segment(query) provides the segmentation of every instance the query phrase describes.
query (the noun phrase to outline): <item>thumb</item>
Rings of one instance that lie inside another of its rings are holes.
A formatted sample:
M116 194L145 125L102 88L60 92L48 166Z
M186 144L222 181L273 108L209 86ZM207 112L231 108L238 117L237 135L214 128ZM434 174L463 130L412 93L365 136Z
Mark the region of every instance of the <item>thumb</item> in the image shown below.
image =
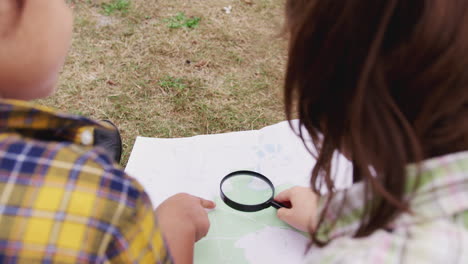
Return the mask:
M289 222L286 220L288 220L291 214L291 210L287 208L281 208L277 210L277 217L281 220L285 222Z

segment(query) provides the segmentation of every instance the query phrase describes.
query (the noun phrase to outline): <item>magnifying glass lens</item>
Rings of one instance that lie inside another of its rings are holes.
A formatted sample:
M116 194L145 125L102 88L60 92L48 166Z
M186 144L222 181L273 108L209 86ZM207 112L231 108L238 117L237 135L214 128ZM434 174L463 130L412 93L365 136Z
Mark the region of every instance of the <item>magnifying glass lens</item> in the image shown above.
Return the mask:
M250 175L244 174L240 174L229 178L224 181L221 187L222 192L231 200L240 204L249 205L254 205L261 204L271 199L273 195L273 190L269 184L265 181L260 178Z

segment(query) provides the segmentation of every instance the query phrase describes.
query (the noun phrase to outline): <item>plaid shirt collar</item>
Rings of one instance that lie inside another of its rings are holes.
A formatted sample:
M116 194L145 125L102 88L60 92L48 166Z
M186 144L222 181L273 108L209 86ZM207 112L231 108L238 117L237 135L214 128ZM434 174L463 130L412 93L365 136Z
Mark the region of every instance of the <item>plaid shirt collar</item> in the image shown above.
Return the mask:
M420 224L442 218L446 217L450 217L468 210L468 152L460 152L439 157L427 160L422 163L419 168L415 165L409 165L407 168L407 182L405 190L405 196L409 201L411 213L402 213L393 221L386 226L390 229L411 225ZM317 230L323 238L333 238L345 235L353 235L358 229L363 211L364 205L364 185L358 182L348 189L336 193L330 204L326 215L324 224ZM321 206L325 205L326 195L321 200ZM414 188L416 181L419 171L419 184ZM337 214L341 209L341 214Z
M0 99L0 133L13 133L20 132L21 135L37 139L51 141L69 141L76 144L87 145L93 145L94 141L94 128L103 128L112 129L108 124L99 122L80 116L72 115L60 112L51 108L30 103L24 101Z

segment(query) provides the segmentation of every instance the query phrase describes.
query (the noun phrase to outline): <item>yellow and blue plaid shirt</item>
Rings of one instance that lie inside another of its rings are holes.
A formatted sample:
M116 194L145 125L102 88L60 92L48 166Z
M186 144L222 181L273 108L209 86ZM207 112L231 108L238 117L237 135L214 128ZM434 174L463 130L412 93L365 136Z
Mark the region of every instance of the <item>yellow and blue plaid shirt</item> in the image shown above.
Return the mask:
M151 203L148 196L138 182L124 173L102 149L93 147L92 130L103 125L86 118L59 113L47 108L19 101L7 100L0 100L0 263L172 263L171 259L165 247L161 233L157 226Z

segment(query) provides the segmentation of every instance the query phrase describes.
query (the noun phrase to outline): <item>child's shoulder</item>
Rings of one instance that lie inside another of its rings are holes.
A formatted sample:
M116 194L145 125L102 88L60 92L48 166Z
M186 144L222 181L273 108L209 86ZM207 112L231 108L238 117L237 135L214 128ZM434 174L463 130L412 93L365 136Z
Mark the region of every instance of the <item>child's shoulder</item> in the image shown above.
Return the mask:
M101 204L101 208L108 212L116 209L123 202L130 211L136 207L140 199L144 199L146 204L148 199L143 189L133 178L129 177L119 165L115 164L111 158L103 149L90 146L84 146L69 142L51 142L29 138L13 133L0 133L0 184L13 183L14 188L34 188L40 191L45 190L52 193L57 192L61 193L62 200L68 190L72 199L80 196L81 203L88 201L93 204Z
M113 212L123 203L130 213L140 204L150 208L150 202L142 187L133 179L126 174L123 170L103 148L94 146L93 133L95 129L105 128L105 124L101 124L85 117L66 114L55 110L19 101L0 100L0 185L8 184L19 190L26 188L27 192L41 189L52 193L56 191L62 199L73 199L73 197L80 197L81 203L87 202L100 206L100 211ZM69 193L70 197L65 197L65 193Z
M35 185L48 185L60 187L65 187L71 185L86 192L91 190L110 199L125 191L129 197L137 199L142 190L123 170L120 166L116 164L104 149L75 143L70 141L59 141L39 139L27 132L21 133L15 131L0 133L0 182L11 181L11 176L18 175L15 181L24 184L34 182Z

